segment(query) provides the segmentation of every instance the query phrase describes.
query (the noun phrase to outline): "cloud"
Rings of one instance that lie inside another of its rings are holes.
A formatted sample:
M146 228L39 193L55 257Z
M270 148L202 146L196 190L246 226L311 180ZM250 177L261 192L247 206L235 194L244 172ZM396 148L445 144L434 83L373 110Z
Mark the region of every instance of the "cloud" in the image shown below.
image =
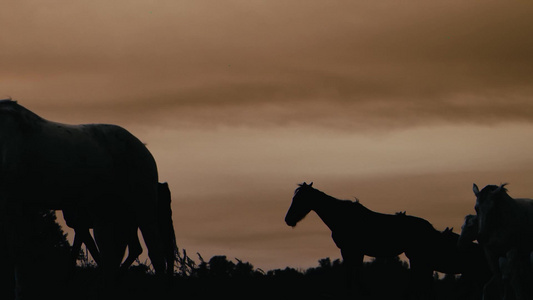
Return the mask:
M253 2L230 2L224 6L201 3L162 2L150 7L139 1L122 6L99 2L62 6L11 4L20 14L3 9L2 27L11 29L2 33L3 48L0 92L44 109L70 112L82 107L85 115L115 114L120 117L151 122L166 120L168 125L213 126L219 125L274 126L299 123L357 129L362 128L415 126L436 122L463 122L488 123L514 120L531 121L533 89L530 85L533 46L532 6L524 2L506 3L490 1L431 3L416 1L408 4L391 1L378 3L310 2L303 6L295 1L265 3Z

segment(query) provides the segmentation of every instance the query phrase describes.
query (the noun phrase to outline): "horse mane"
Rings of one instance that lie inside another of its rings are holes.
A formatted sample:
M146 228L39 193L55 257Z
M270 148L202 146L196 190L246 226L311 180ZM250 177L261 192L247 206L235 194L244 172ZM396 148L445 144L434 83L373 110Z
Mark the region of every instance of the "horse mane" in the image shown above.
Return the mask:
M499 186L495 185L488 185L483 188L480 192L480 194L482 193L486 193L493 192L499 189L500 192L504 192L507 193L508 191L506 187L504 187L508 185L508 183L504 183Z
M369 210L368 208L361 204L359 199L356 197L354 197L355 201L349 200L341 200L331 196L317 189L312 186L313 183L307 184L306 182L299 184L298 183L298 188L295 189L294 195L295 195L300 191L305 188L309 188L318 193L320 193L332 199L346 203L348 203L356 205L356 206L364 208L365 210Z
M28 123L39 122L44 121L44 119L31 111L22 106L16 101L9 98L10 99L4 99L0 100L0 113L6 113L17 116Z
M18 105L17 101L13 100L10 98L6 99L1 99L0 102L0 108L2 108L2 110L14 109L16 107L21 105Z

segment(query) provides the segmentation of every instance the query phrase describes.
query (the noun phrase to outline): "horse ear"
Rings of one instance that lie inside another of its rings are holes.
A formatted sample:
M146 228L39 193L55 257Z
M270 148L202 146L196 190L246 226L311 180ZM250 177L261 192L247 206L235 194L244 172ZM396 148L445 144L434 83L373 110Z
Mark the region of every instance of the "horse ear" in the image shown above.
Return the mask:
M312 187L313 183L312 181L309 185L309 187Z
M477 197L479 193L479 189L477 185L474 183L473 186L473 191L476 197Z
M506 190L505 187L507 184L508 183L503 183L505 184L501 184L494 192L493 190L493 194L497 194L498 193L502 190Z

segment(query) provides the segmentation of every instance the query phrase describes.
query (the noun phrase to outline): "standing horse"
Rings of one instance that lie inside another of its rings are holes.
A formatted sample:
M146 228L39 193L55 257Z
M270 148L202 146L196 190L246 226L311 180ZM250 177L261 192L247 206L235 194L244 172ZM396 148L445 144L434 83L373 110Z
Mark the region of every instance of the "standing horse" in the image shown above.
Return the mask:
M21 297L24 263L17 250L22 245L19 236L27 225L20 222L25 213L25 207L36 207L52 209L62 209L66 207L73 207L86 210L94 221L95 230L100 236L94 238L108 241L120 237L120 231L115 228L129 215L140 228L149 252L149 256L157 274L165 273L165 262L159 233L157 213L158 174L155 160L144 144L120 126L99 124L69 125L48 121L10 100L0 100L0 221L6 234L9 253L14 260L17 299ZM100 249L105 278L111 278L119 271L114 261L114 250Z
M533 249L533 199L514 199L507 194L506 183L499 186L493 185L488 185L480 191L476 184L473 184L473 191L476 197L475 209L477 213L478 241L484 248L487 259L496 278L501 282L502 277L509 277L516 297L520 299L531 299L533 293L530 289L531 270L530 265L530 254Z
M339 200L313 188L311 184L303 182L296 190L290 207L285 218L286 224L293 227L313 209L331 231L333 240L341 252L344 263L347 267L347 282L350 287L354 279L357 288L360 283L360 273L364 255L375 257L394 257L404 252L409 259L412 279L410 284L417 283L422 284L421 291L411 291L419 294L423 297L429 297L433 271L429 252L433 250L431 246L438 237L438 233L428 221L417 217L402 215L391 215L374 212L368 209L358 202L354 202L347 200Z

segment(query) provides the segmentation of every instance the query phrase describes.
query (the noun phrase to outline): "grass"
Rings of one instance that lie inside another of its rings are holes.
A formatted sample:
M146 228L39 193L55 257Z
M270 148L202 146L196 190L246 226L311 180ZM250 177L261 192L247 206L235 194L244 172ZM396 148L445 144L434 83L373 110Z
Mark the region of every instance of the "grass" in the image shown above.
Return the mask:
M406 264L398 259L379 259L364 264L362 273L363 289L358 293L359 297L351 296L345 286L345 279L343 267L340 261L332 261L328 258L320 260L318 266L301 272L291 268L273 270L266 272L256 269L249 263L238 260L234 262L223 256L215 256L207 262L202 259L199 264L191 263L186 272L178 270L170 284L154 275L145 264L134 265L121 280L111 288L105 289L100 280L100 271L91 264L76 268L75 274L68 276L58 275L59 267L54 272L42 270L40 280L33 280L28 299L40 299L48 297L55 299L126 299L130 300L141 299L361 299L365 300L390 299L403 299L406 294L409 280L409 271ZM434 278L435 300L458 299L460 283L453 275L442 278ZM474 296L465 299L476 299Z

